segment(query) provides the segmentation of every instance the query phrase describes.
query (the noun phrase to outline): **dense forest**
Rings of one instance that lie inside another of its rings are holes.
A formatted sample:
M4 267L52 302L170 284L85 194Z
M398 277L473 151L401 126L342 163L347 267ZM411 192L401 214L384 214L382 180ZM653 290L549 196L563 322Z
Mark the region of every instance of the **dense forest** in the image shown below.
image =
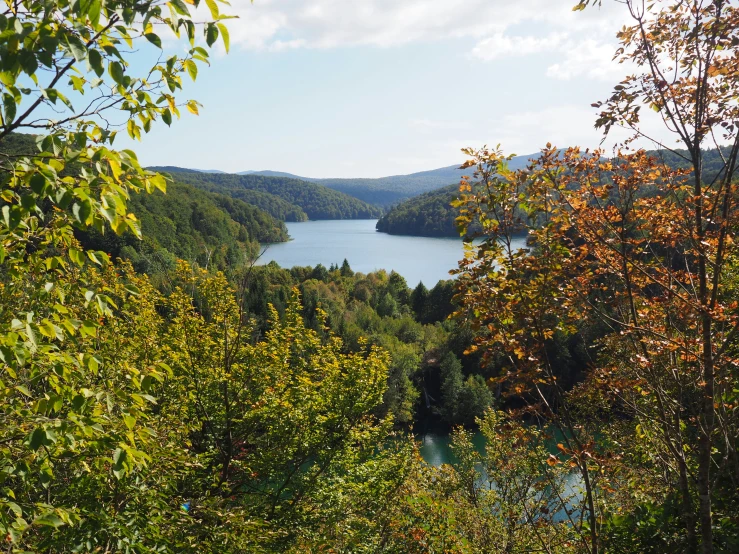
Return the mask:
M158 272L160 265L172 269L177 259L184 259L202 266L223 270L229 267L247 264L259 255L261 243L283 242L288 240L287 231L283 223L257 208L239 200L213 193L209 193L181 183L170 183L166 195L160 192L145 196L134 196L130 203L131 211L140 222L144 239L140 240L130 232L120 235L108 232L102 233L94 230L77 232L78 239L85 248L105 251L114 259L119 257L131 261L137 270L150 274Z
M459 185L455 184L413 197L394 206L378 220L377 230L386 233L400 235L440 237L460 237L455 221L459 212L451 203L459 197ZM684 169L689 167L689 151L682 149L670 150L654 150L648 152L674 169ZM709 149L702 153L705 161L703 169L706 181L710 181L719 176L725 162L717 149ZM728 147L721 150L725 156L729 154ZM510 163L508 168L515 168L516 164Z
M739 551L739 361L739 137L737 132L739 9L722 0L698 3L624 0L631 18L618 34L621 55L635 73L618 83L605 101L595 103L597 129L631 128L640 139L640 109L655 111L685 149L672 160L641 150L562 149L548 143L524 171L499 147L465 148L457 210L461 233L476 232L451 280L411 289L396 272L355 273L347 262L287 269L249 263L256 241L285 239L281 221L230 193L249 185L265 195L278 192L309 215L337 213L356 218L367 205L321 186L282 178L183 173L174 181L141 166L134 151L114 147L117 132L140 140L158 123L174 125L182 109L197 116L199 103L182 98L183 78L195 80L217 43L229 50L227 2L170 2L25 0L0 14L0 538L5 553L204 554L284 553L489 554L731 553ZM428 425L451 429L448 463L427 463L417 434ZM63 94L68 89L89 94L78 108ZM170 57L163 56L163 39L183 38ZM730 146L719 153L707 149L718 135ZM581 0L574 12L601 3Z
M250 204L266 212L279 221L288 222L298 222L307 221L308 217L301 207L286 200L277 195L249 188L233 188L228 191L227 196ZM149 169L167 173L171 175L178 176L188 170L172 166L154 166Z
M438 237L447 237L460 236L455 221L458 215L457 210L452 207L451 202L459 196L459 184L453 184L433 191L428 192L404 201L394 206L378 220L376 227L378 231L396 235L404 235Z
M249 310L261 323L267 320L270 304L281 314L285 314L293 287L298 287L302 301L302 314L306 325L320 332L330 331L341 338L346 349L353 352L361 352L369 346L378 346L390 354L386 390L379 411L384 415L391 415L396 425L403 427L411 425L418 429L442 428L456 424L471 424L493 403L493 396L486 384L487 379L499 370L492 366L481 372L479 356L464 354L471 345L471 330L448 318L457 307L452 299L455 293L453 281L440 281L429 290L422 282L414 289L409 289L403 277L394 272L354 273L345 259L342 265L280 268L274 262L249 269L247 304Z
M275 196L302 210L310 220L333 219L369 219L381 216L382 210L353 197L317 184L290 178L278 177L267 177L256 175L212 174L189 171L170 173L176 180L190 184L207 191L220 193L250 202L251 196L242 196L243 191L254 191Z

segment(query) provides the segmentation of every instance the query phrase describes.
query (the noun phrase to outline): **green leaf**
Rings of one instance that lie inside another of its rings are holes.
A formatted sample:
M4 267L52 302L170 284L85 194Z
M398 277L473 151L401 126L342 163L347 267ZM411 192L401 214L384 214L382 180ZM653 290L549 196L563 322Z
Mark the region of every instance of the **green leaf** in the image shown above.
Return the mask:
M8 71L0 72L0 83L1 83L7 86L15 86L16 78L14 74Z
M23 49L19 54L19 59L21 66L26 74L30 76L35 74L38 68L38 62L36 56L32 51Z
M56 514L52 512L50 512L37 517L33 522L34 525L48 526L57 528L64 525L64 521Z
M29 183L32 191L38 195L42 195L46 189L47 181L41 173L35 173L31 178Z
M95 49L91 49L88 54L88 61L91 68L98 77L102 76L104 72L104 69L102 61L102 56L99 51Z
M42 89L42 96L54 104L56 104L56 102L58 98L58 93L56 89L50 88L46 88L48 89Z
M226 52L228 53L230 48L230 38L228 30L226 26L222 23L218 23L217 26L220 31Z
M80 333L84 336L88 336L92 337L96 336L97 329L94 323L90 321L83 321L80 327Z
M83 252L75 248L70 248L68 253L70 258L75 264L79 266L83 266L85 261L84 257Z
M219 9L215 0L205 0L208 7L210 11L212 18L217 20L219 17Z
M8 501L4 503L6 504L6 506L13 512L15 516L20 518L23 514L22 510L19 505L14 502L10 502Z
M186 60L184 63L186 69L187 69L188 73L193 81L195 81L197 77L198 71L197 64L191 60Z
M16 116L17 105L16 104L15 99L12 95L5 93L3 96L3 121L4 125L8 125L12 123Z
M147 33L144 35L148 41L156 46L161 49L162 47L161 39L160 38L157 34L153 33Z
M31 434L28 441L30 446L32 450L36 451L43 446L48 446L52 444L52 442L47 434L47 431L43 428L36 428Z
M80 39L77 35L69 34L65 34L65 41L67 44L69 50L72 54L77 62L84 61L87 57L87 49L84 43Z
M124 475L125 463L127 459L128 455L127 451L119 447L114 451L113 456L113 472L115 476L119 479Z
M125 290L130 294L136 296L140 295L140 290L134 285L129 283L124 285Z
M122 85L124 84L124 73L122 65L118 61L110 62L108 67L109 73L116 83Z
M175 10L176 14L177 13L184 16L189 17L190 15L189 11L185 3L181 0L172 0L166 4L170 6Z
M91 0L88 7L87 14L93 27L97 28L100 19L101 9L101 0Z
M135 427L136 423L136 418L130 415L126 414L123 418L126 426L129 430L131 430Z
M210 23L206 25L205 32L206 38L206 42L209 47L213 45L216 41L218 37L219 33L218 26L214 23Z

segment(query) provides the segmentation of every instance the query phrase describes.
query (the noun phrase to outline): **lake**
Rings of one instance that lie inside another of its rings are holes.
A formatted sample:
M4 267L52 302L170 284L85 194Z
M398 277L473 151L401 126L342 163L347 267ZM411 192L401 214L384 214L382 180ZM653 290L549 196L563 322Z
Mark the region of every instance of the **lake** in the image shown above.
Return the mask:
M340 265L346 258L354 272L368 273L379 269L394 270L405 278L409 286L413 288L422 280L426 286L434 286L439 280L450 279L449 270L457 267L457 263L463 256L463 242L457 238L434 238L391 235L375 231L376 220L337 220L315 221L286 224L291 238L289 242L266 245L266 249L258 264L264 264L274 261L286 269L295 266L314 266L320 263L328 268L332 264ZM525 246L523 237L520 246Z

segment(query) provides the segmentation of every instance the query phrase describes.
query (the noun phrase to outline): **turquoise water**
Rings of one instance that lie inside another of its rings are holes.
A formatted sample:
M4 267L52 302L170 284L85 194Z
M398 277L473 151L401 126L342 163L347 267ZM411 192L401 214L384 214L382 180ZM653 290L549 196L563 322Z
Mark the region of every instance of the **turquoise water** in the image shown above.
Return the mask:
M430 432L416 438L421 444L420 453L426 463L436 466L458 462L451 449L451 436L447 433ZM574 471L565 478L564 495L570 499L566 506L570 509L575 509L574 518L580 513L578 507L583 497L582 482L580 474ZM472 435L472 442L478 452L483 453L485 449L486 439L479 430ZM556 443L561 439L561 435L555 431L554 436L548 443L547 448L553 454L557 453ZM555 521L564 521L568 518L564 509L560 509L555 515ZM477 467L481 474L479 485L484 488L488 485L483 468Z
M449 270L457 267L457 263L463 256L463 242L456 238L432 238L389 235L375 231L376 220L329 220L286 224L292 241L268 245L258 263L265 264L274 261L284 268L296 266L313 266L320 263L328 268L332 264L341 264L346 258L354 271L366 273L381 269L388 271L394 270L405 278L410 287L414 287L422 280L426 286L434 286L439 280L450 279ZM525 246L522 238L520 246Z

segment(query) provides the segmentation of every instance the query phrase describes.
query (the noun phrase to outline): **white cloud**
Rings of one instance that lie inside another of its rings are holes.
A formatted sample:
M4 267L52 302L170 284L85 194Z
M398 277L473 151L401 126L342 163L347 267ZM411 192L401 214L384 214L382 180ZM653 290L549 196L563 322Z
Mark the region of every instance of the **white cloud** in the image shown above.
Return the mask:
M529 55L549 50L556 50L566 37L564 33L550 35L545 37L525 36L509 36L502 33L497 34L479 41L472 50L471 54L475 57L485 61L489 61L503 57L522 56Z
M413 119L409 122L412 127L424 130L443 130L460 129L464 128L467 124L461 121L447 120L436 120L423 118L421 119Z
M523 56L546 52L563 57L548 68L547 75L552 78L566 80L581 78L607 79L621 74L611 61L615 47L612 41L616 29L623 23L625 12L617 2L605 2L602 8L572 12L575 0L420 0L276 0L237 0L227 12L240 17L228 22L232 45L244 48L278 52L302 48L330 48L352 46L390 47L419 41L428 42L454 38L477 40L470 53L472 57L484 61L493 61L504 57ZM522 34L514 33L515 28L530 29Z
M340 46L367 45L386 47L413 42L465 37L482 39L499 36L512 26L536 22L568 31L609 26L610 15L615 9L610 2L600 9L592 9L577 13L572 12L573 0L422 0L309 0L256 0L252 3L245 0L237 0L229 11L240 19L228 21L232 42L250 48L268 48L276 41L301 41L301 46L313 48L328 48Z

